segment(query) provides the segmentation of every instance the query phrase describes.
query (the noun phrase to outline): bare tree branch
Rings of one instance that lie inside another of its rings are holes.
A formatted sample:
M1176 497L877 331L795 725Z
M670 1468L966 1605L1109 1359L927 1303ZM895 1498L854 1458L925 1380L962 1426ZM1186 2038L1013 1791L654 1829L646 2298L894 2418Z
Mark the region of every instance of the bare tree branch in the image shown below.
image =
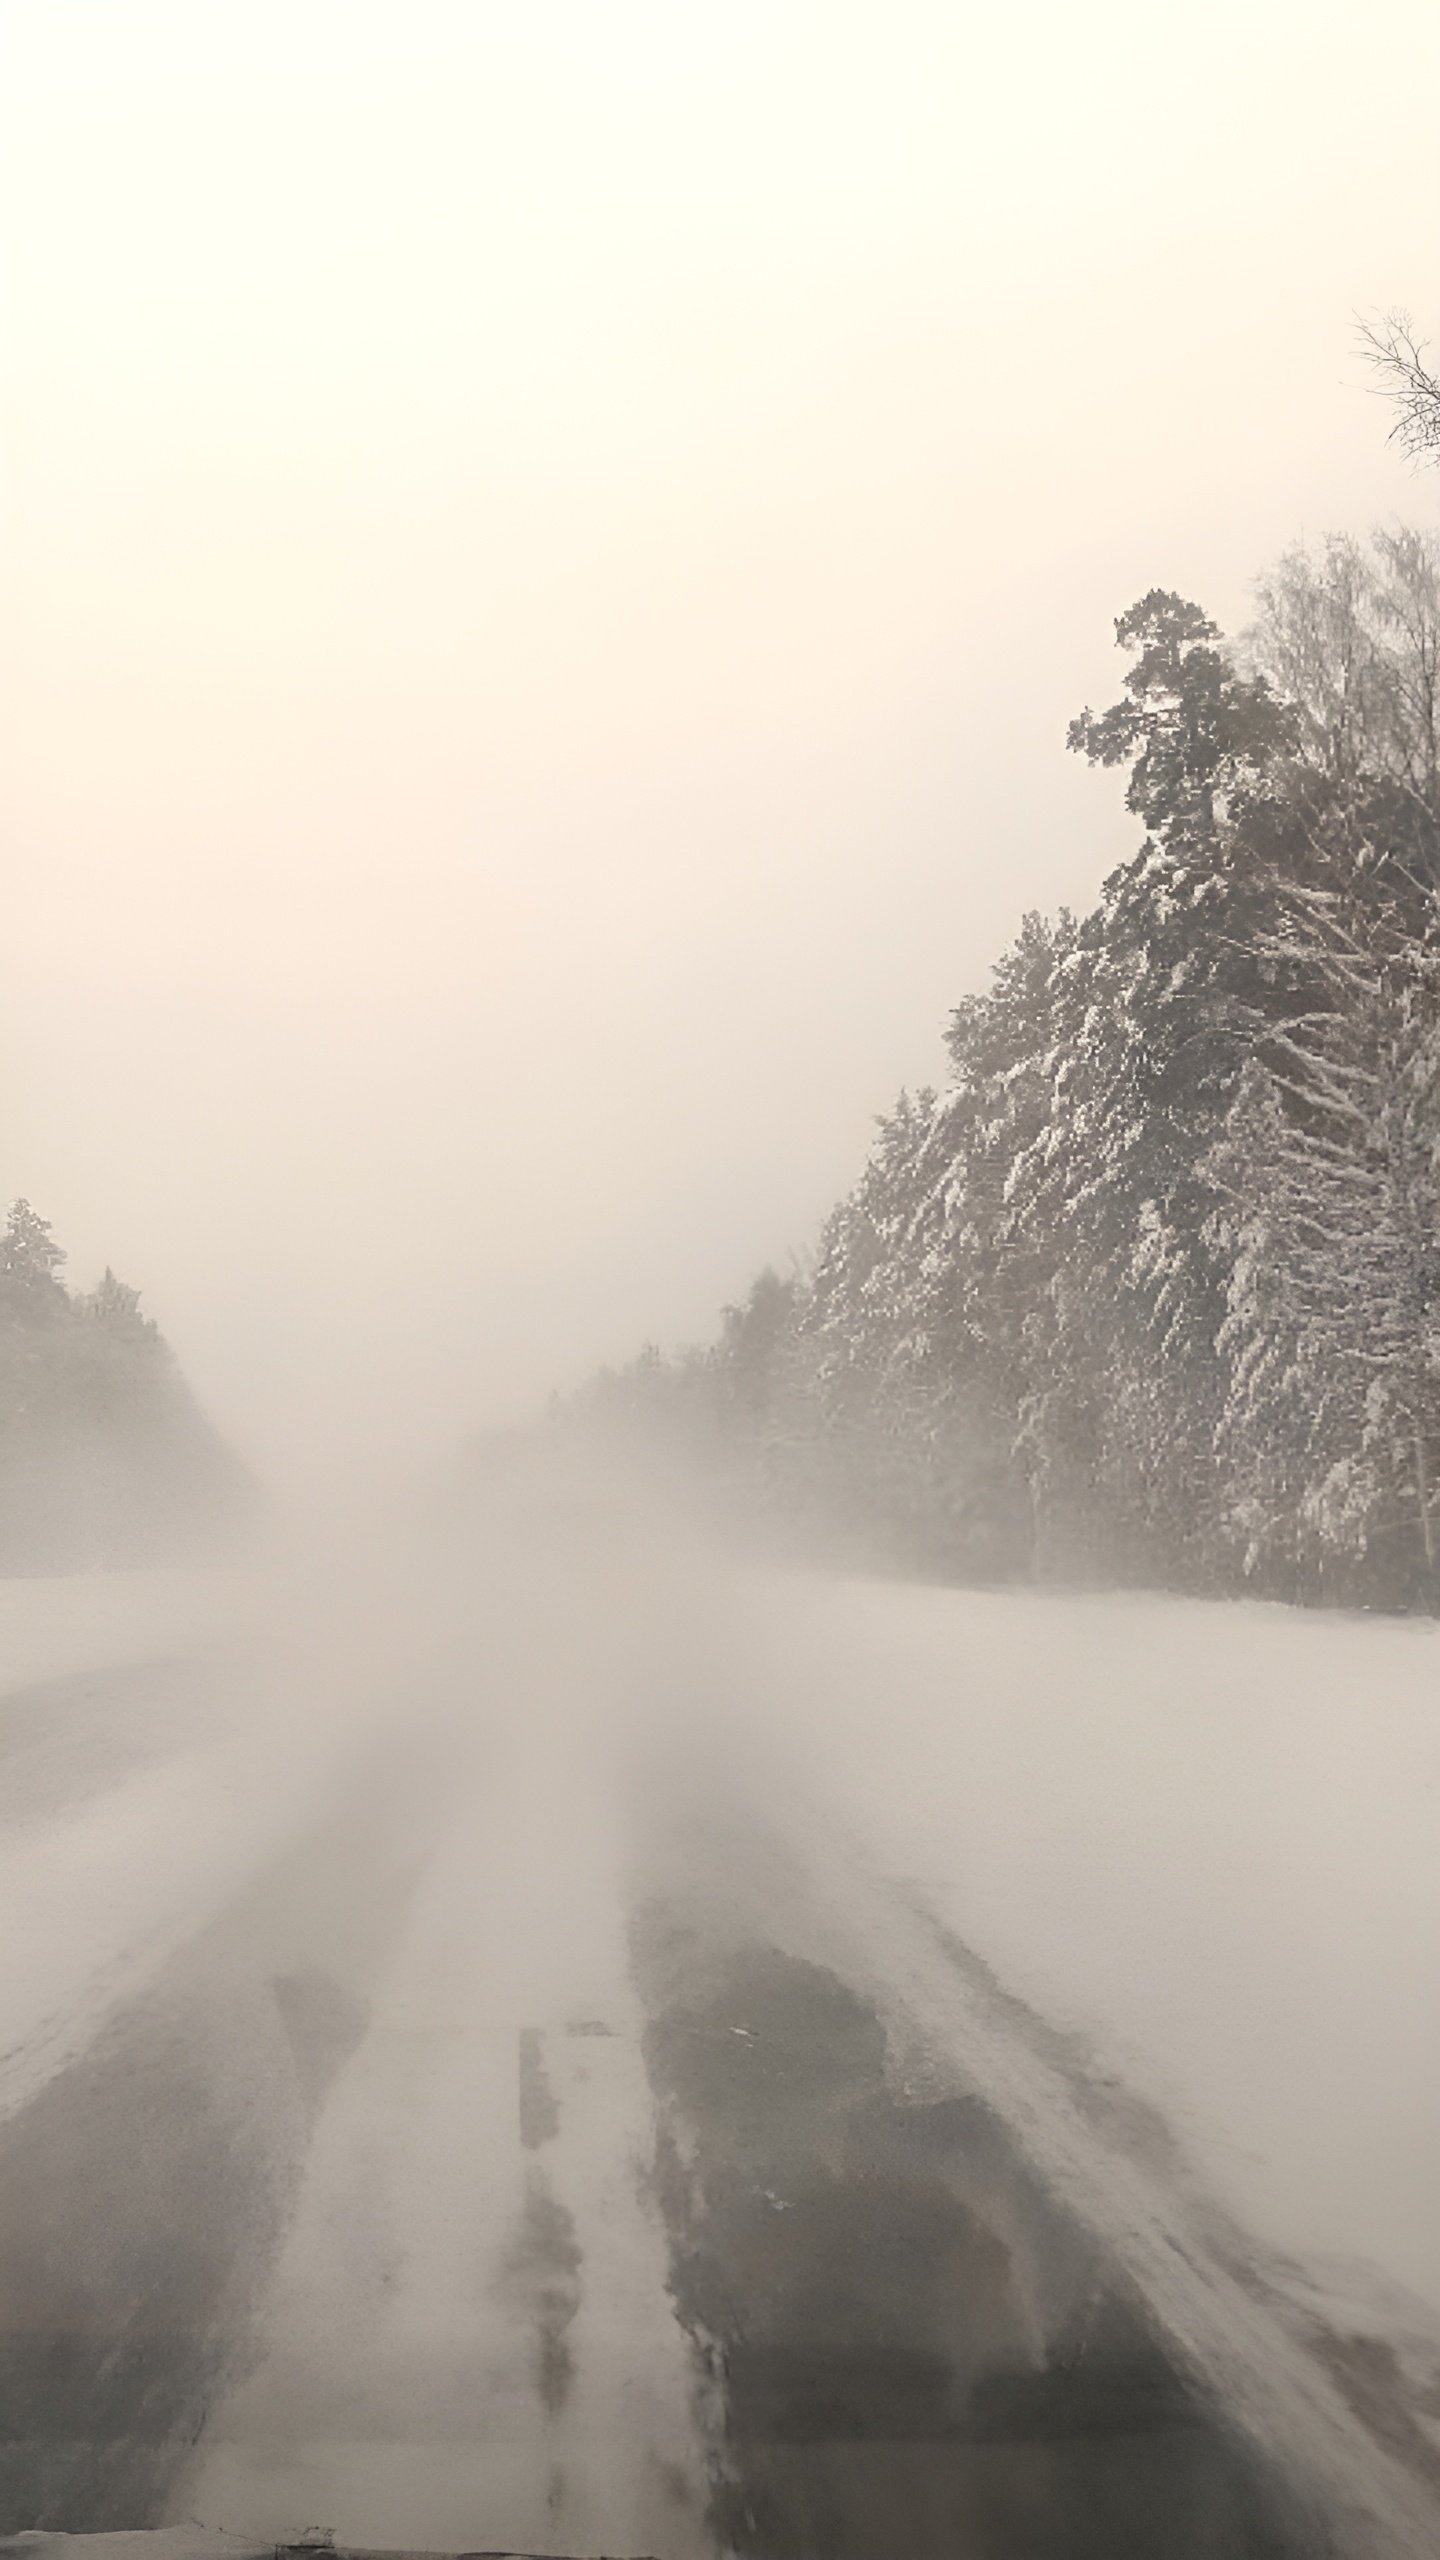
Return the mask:
M1375 321L1361 320L1356 327L1364 357L1378 377L1378 395L1389 399L1396 413L1388 437L1413 459L1424 460L1440 452L1440 380L1426 363L1427 343L1418 339L1409 314L1396 309Z

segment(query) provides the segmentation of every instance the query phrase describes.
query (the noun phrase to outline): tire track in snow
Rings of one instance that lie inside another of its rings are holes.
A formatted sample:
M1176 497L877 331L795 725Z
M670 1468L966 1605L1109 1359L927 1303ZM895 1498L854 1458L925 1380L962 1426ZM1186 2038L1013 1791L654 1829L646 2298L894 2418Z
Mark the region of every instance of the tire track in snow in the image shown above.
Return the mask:
M362 2040L337 2081L316 2135L292 2228L261 2320L256 2371L212 2414L173 2512L234 2532L278 2541L319 2520L345 2541L406 2547L645 2551L660 2560L709 2560L687 2350L667 2293L663 2232L641 2189L654 2142L604 1776L571 1747L561 1756L515 1731L504 1757L476 1770L428 1870Z

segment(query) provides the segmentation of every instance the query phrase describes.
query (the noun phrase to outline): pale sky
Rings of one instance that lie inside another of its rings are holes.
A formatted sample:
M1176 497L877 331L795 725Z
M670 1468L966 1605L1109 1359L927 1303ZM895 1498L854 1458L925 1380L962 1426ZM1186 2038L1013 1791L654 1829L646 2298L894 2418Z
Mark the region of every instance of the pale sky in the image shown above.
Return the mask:
M262 1463L423 1451L638 1347L702 1334L760 1264L806 1248L897 1089L941 1075L943 1022L1033 905L1084 904L1133 839L1117 786L1064 754L1067 718L1117 685L1112 620L1149 585L1177 586L1236 626L1253 576L1294 537L1399 514L1434 522L1440 488L1396 459L1352 344L1355 312L1403 304L1440 337L1440 9L1435 0L1046 0L1008 9L923 0L8 0L3 28L4 868L1 1185L49 1214L83 1284L108 1260L143 1290L217 1419Z

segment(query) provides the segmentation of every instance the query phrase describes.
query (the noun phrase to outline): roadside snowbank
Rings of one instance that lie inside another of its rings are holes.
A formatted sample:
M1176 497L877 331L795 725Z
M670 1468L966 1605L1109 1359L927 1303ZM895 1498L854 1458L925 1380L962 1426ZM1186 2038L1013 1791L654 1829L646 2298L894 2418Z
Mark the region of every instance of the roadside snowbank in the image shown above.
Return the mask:
M1159 2107L1210 2184L1260 2237L1316 2268L1326 2260L1360 2261L1440 2309L1440 1630L1429 1624L1314 1616L1271 1607L1133 1598L1017 1596L786 1576L760 1594L767 1716L847 1822L867 1863L911 1884L1008 1986L1055 2023L1082 2032L1097 2061Z

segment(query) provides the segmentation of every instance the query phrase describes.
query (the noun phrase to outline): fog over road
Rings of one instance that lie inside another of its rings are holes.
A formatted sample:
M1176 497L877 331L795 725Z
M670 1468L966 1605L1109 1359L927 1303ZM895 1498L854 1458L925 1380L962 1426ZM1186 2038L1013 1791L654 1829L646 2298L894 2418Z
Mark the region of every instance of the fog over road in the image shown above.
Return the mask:
M187 1596L174 1648L100 1636L46 1665L33 1626L0 1709L0 2383L0 2530L63 2533L187 2527L268 2547L322 2526L348 2546L642 2555L971 2553L1003 2560L1430 2552L1440 2541L1440 2459L1424 2293L1433 2238L1395 2173L1386 2222L1274 2139L1318 2246L1162 2100L1216 2081L1194 1982L1171 1985L1186 2030L1167 2043L1113 1992L1100 1901L1073 1900L1072 1944L1039 1979L1060 1924L1023 1859L1048 1782L1031 1731L1010 1846L1013 1918L985 1865L1002 1753L986 1714L1018 1736L1037 1679L1083 1681L1035 1602L870 1588L721 1562L627 1508L585 1498L451 1530L426 1552L370 1550ZM947 1697L944 1747L925 1686L940 1627L964 1621L977 1695ZM1078 1759L1064 1789L1118 1893L1125 1868L1100 1808L1136 1781L1117 1764L1087 1804ZM1184 1696L1173 1702L1188 1801L1204 1796ZM1371 2292L1358 2312L1328 2260L1369 2254ZM1371 2092L1374 2109L1428 2117L1421 2084ZM1257 1613L1242 1642L1263 1659L1277 1615ZM1263 2090L1235 2115L1247 2139L1273 2102ZM1411 2032L1403 1984L1390 1992L1398 2048ZM1150 1913L1161 1942L1184 1882ZM1244 1898L1240 1834L1226 1872Z

